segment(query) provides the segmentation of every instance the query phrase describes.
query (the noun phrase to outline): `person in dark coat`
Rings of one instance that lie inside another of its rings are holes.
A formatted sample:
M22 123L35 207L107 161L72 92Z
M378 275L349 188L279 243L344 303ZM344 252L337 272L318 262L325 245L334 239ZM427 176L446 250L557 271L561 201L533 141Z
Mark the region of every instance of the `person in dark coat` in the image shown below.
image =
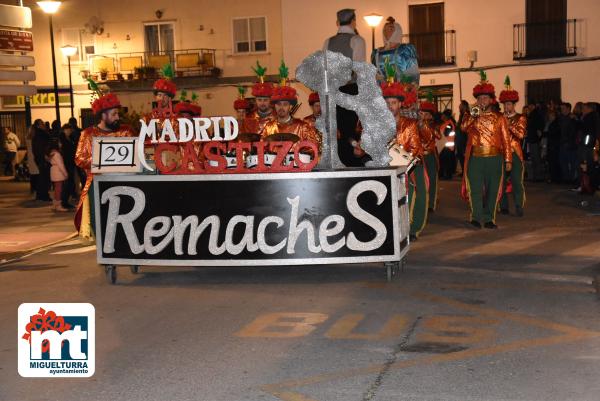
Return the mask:
M581 193L590 194L594 192L590 180L590 174L594 161L594 149L598 136L598 132L600 128L600 118L596 110L596 104L588 102L583 105L583 113L580 136L578 142L578 156L580 167L580 185L579 189Z
M574 183L576 180L578 175L577 170L577 137L577 123L571 113L571 103L562 103L560 107L560 114L558 117L558 122L560 129L560 160L562 180L566 183Z
M48 193L51 187L50 174L50 166L46 159L46 153L50 140L50 136L43 121L38 119L35 128L35 132L32 141L32 147L34 159L39 171L37 182L36 195L36 200L50 202L51 200Z
M552 183L561 183L560 150L560 135L561 135L559 122L556 111L550 111L548 114L548 120L544 134L547 139L547 159L550 177L549 178Z
M66 170L67 170L67 178L63 184L61 199L62 208L69 209L75 208L69 201L71 197L76 197L74 176L75 172L75 154L76 148L71 140L72 130L71 126L69 124L65 124L62 128L59 139L61 146L61 152Z
M541 110L533 104L530 104L527 122L527 130L526 141L528 148L528 152L531 163L531 170L529 175L528 173L528 178L533 181L540 181L543 177L543 169L541 155L541 139L544 128L544 119Z
M78 127L77 118L71 117L68 123L72 129L72 131L70 139L73 144L74 149L77 149L81 135L82 130ZM86 180L86 175L85 171L77 166L75 166L76 172L79 178L80 187L73 196L76 197L85 184Z

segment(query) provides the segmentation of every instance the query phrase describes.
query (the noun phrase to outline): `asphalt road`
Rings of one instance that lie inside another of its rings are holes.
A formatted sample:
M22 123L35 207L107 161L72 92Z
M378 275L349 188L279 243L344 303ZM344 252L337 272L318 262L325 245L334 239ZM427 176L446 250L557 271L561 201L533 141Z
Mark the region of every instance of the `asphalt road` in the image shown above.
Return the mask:
M144 268L135 276L126 267L120 268L117 286L107 284L92 247L70 240L11 264L0 266L0 401L157 400L237 401L242 400L328 401L457 400L600 400L600 334L599 301L591 281L600 269L600 219L593 214L599 205L597 198L582 198L559 187L542 184L530 185L525 217L499 216L497 231L474 231L466 227L466 206L457 198L458 186L458 182L442 182L440 206L420 240L412 245L406 269L393 283L386 283L384 269L378 265L318 267L222 268ZM91 302L96 308L96 374L87 379L22 379L17 372L17 307L24 302Z

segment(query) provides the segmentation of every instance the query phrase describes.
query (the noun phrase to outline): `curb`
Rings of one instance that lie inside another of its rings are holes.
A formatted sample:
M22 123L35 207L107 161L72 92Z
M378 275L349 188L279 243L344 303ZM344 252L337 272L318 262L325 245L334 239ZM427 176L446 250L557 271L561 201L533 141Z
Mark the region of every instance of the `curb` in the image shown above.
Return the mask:
M32 255L43 251L53 246L70 239L74 238L78 236L78 232L73 232L65 237L56 241L38 246L25 250L6 254L0 261L0 271L2 268L2 266L18 261Z

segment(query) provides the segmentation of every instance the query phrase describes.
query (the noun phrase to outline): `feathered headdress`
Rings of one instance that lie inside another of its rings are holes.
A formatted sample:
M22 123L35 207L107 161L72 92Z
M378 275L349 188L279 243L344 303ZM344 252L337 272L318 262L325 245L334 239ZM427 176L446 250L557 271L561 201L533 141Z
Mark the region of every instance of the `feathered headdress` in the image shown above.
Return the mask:
M481 95L488 95L493 98L495 97L495 89L492 84L488 82L486 73L484 70L480 70L479 75L480 73L480 81L473 89L473 97L477 97Z
M179 97L180 101L174 106L173 111L178 115L184 114L189 114L194 117L197 117L201 116L202 111L201 107L197 103L198 98L197 94L192 92L191 100L187 99L187 90L182 90Z
M273 86L269 83L264 81L264 79L267 68L260 65L259 61L256 62L256 67L252 66L251 68L256 75L259 81L253 85L252 90L252 95L255 97L265 97L270 98L272 94L273 90Z
M434 101L433 92L429 89L426 93L426 100L422 102L420 102L420 110L425 112L436 113L437 111L437 107Z
M501 91L499 97L499 101L502 103L507 102L511 102L515 103L519 101L519 93L515 90L512 89L511 84L510 77L507 75L504 82L505 89Z
M246 109L246 110L250 108L250 104L247 99L245 99L246 88L242 86L238 86L237 88L238 92L238 97L234 102L233 107L235 110Z
M279 69L280 82L280 86L274 88L271 98L271 102L274 103L281 101L288 101L293 105L297 105L297 93L296 89L288 85L287 84L289 74L289 70L282 59Z
M401 101L405 100L402 84L395 81L396 70L394 66L390 63L388 55L386 56L384 62L384 70L386 77L386 81L382 82L381 86L382 94L384 98L397 98Z
M153 86L153 90L156 92L161 92L165 93L172 98L175 97L177 89L175 84L173 81L174 75L174 71L171 64L167 64L161 68L162 78L158 79Z
M310 106L314 105L316 103L320 102L319 92L311 92L308 100Z
M117 108L121 107L120 101L116 95L111 93L104 94L103 92L95 81L87 77L89 87L92 91L92 110L94 114L97 114L110 109Z

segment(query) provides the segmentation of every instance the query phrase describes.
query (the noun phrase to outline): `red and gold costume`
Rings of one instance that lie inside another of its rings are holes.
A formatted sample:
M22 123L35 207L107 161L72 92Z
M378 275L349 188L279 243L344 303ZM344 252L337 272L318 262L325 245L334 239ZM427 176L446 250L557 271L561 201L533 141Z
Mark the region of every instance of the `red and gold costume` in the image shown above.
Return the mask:
M503 191L504 173L505 164L512 162L511 138L506 117L502 114L489 108L485 110L481 109L478 114L473 112L465 113L461 125L461 130L467 134L467 142L462 191L462 196L469 201L471 213L470 220L473 225L480 227L483 222L487 228L496 228L495 222L496 210ZM472 89L474 97L487 96L495 99L495 89L487 80L486 74L482 70L480 83Z
M403 148L414 156L422 160L424 153L424 149L423 144L419 135L418 122L416 119L401 116L397 122L396 131L396 142L403 147Z
M418 125L420 138L423 145L424 152L423 161L427 173L429 188L428 205L428 209L433 211L437 208L438 192L439 158L436 143L442 136L441 130L439 125L433 122L433 114L437 112L437 108L431 99L420 103L420 110L431 114L431 119L420 121Z
M263 115L257 110L255 110L249 114L248 114L243 124L244 133L255 133L263 135L263 131L266 124L274 119L274 113L272 112ZM256 67L251 67L259 80L252 87L252 95L256 98L266 98L270 100L273 94L273 84L264 81L265 74L267 69L261 66L257 60Z
M269 121L264 128L262 137L265 138L271 135L279 133L288 133L296 135L302 140L310 141L317 144L320 152L322 148L322 139L320 134L312 127L304 121L296 118L290 117L289 121L284 123L280 122L276 119Z
M77 166L85 170L87 178L81 193L75 216L75 225L81 236L85 238L92 238L94 234L91 224L91 210L90 203L94 201L87 198L92 184L93 176L91 172L92 154L92 137L132 137L137 135L127 126L122 126L116 131L106 131L102 130L96 126L91 126L82 131L75 156L75 162ZM103 111L121 107L118 98L112 94L108 94L94 101L92 108L96 116Z
M526 134L527 126L527 118L523 114L516 113L511 116L506 115L507 120L508 124L508 129L510 133L511 143L511 147L522 162L524 158L522 147L522 143L524 138Z
M322 151L322 136L316 129L306 122L300 119L295 118L290 115L287 121L282 122L276 117L266 123L261 134L263 139L275 134L282 133L287 133L296 135L302 141L309 141L317 144L319 153ZM280 85L272 89L271 102L274 105L279 102L287 102L294 107L297 103L297 90L287 84L288 70L283 61L280 67Z
M272 112L265 116L262 116L256 109L246 117L243 123L244 131L242 132L249 133L256 133L262 136L266 124L273 121L276 118Z
M519 100L519 93L511 88L510 79L508 75L505 80L505 89L501 92L499 97L500 103L503 103L505 108L505 116L507 120L510 137L510 146L513 154L512 163L512 169L507 175L505 182L500 206L502 213L509 214L509 202L507 192L511 192L514 197L516 212L518 216L522 216L525 202L524 173L524 157L522 147L522 143L526 134L527 126L527 119L525 116L515 112L510 116L506 111L506 103L509 102L515 105Z
M418 127L418 120L403 116L399 113L395 116L396 122L396 135L395 139L397 144L421 161L415 166L406 180L409 203L410 227L410 237L412 241L416 240L419 235L426 225L427 217L428 191L428 184L427 173L423 164L424 150ZM416 103L417 99L416 89L411 84L395 82L394 76L389 74L387 81L381 85L383 98L394 98L399 100L402 109L407 109L411 107Z
M474 117L469 114L464 115L461 126L461 130L467 133L468 137L466 159L468 160L469 156L485 156L502 155L504 162L511 162L512 158L511 137L509 132L507 120L502 113L492 111L488 109L480 113L479 117Z

